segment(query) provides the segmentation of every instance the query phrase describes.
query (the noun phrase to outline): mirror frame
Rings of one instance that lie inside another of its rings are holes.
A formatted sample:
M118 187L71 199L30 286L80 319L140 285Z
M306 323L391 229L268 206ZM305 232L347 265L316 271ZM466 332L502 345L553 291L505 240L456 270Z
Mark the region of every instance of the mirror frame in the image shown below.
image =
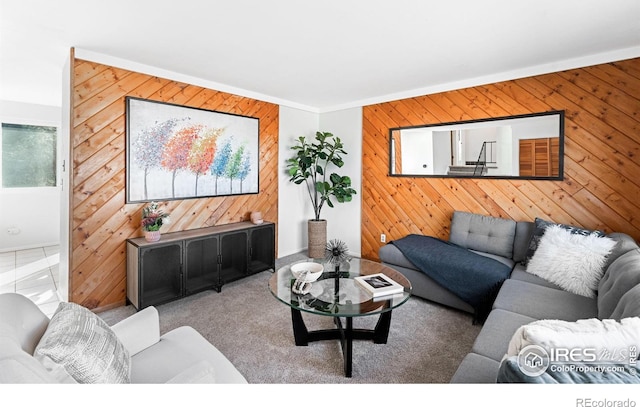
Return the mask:
M478 119L463 121L439 123L389 128L389 162L388 175L392 177L429 178L492 179L510 179L533 180L549 180L560 181L564 180L564 150L565 122L564 118L565 114L565 110L554 110L545 112ZM437 175L417 174L394 174L392 166L393 164L393 132L401 130L412 129L446 127L458 125L466 125L474 123L498 122L504 120L520 119L544 116L559 115L559 154L558 161L559 167L558 176L519 176L497 175L472 175L466 176L442 174Z

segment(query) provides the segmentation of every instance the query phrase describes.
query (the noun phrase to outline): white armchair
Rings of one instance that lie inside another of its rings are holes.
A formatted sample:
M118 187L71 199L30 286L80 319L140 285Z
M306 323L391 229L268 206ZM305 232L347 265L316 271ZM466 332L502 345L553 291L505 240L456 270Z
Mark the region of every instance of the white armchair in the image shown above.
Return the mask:
M153 307L149 307L110 327L129 353L131 370L130 377L131 383L248 383L244 377L222 353L191 327L185 326L177 328L161 336L160 332L158 311ZM19 294L11 293L0 294L0 383L60 383L59 375L52 374L33 354L49 323L49 318L29 299Z

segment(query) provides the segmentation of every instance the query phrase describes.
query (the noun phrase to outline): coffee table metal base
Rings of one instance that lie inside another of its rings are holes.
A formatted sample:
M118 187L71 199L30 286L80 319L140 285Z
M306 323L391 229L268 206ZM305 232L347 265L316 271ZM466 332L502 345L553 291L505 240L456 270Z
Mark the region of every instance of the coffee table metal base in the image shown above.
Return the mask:
M371 340L377 344L386 344L389 332L392 310L381 313L377 323L374 329L353 329L353 317L344 317L346 323L343 324L341 318L334 317L335 329L330 329L309 331L305 324L300 310L291 308L292 320L295 342L296 346L307 346L309 342L325 340L340 340L343 354L344 364L344 372L346 377L352 377L352 352L353 340Z

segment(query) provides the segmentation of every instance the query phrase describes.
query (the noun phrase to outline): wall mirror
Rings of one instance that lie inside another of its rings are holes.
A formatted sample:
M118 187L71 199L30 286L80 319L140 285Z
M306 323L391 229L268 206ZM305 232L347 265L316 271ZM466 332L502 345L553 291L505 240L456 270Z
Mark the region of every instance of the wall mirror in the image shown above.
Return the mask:
M389 175L394 176L427 177L449 177L506 178L563 180L564 124L564 111L549 112L458 122L433 124L390 129L390 164Z

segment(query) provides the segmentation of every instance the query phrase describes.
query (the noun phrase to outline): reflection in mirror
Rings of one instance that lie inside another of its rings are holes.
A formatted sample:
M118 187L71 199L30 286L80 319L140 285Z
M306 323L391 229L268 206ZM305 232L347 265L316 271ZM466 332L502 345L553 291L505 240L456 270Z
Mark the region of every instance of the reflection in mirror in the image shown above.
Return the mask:
M397 176L517 178L536 179L549 179L562 180L563 174L564 111L549 112L452 123L396 128L390 129L390 175Z

